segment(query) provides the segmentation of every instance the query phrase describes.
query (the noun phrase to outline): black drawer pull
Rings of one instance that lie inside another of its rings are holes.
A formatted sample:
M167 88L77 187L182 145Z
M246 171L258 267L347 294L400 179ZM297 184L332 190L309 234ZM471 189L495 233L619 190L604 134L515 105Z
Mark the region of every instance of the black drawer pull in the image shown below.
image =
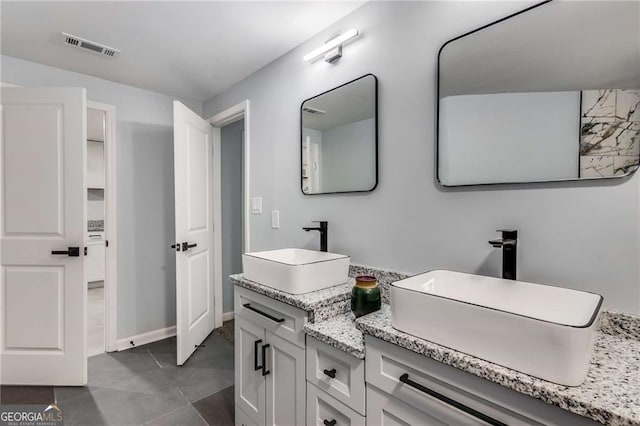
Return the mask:
M254 371L260 370L263 367L259 365L258 364L258 347L262 342L262 340L261 339L254 341Z
M270 344L266 344L262 346L262 367L261 365L262 371L262 376L266 376L266 375L270 374L270 371L266 369L267 362L266 361L266 351L270 346Z
M68 247L66 251L59 250L57 250L51 251L52 256L53 255L66 255L69 257L79 257L80 255L80 248L78 247Z
M248 303L244 304L243 303L243 307L259 314L275 322L280 323L284 322L286 320L283 318L277 318L271 315L253 307Z
M324 369L323 372L325 375L333 379L335 379L336 375L336 369L334 368L330 370Z
M323 422L325 426L334 426L336 425L336 421L337 420L333 419L331 421L324 419Z
M404 373L399 378L400 381L446 404L456 408L489 424L496 426L507 426L507 425L476 410L450 398L437 392L409 379L408 373Z

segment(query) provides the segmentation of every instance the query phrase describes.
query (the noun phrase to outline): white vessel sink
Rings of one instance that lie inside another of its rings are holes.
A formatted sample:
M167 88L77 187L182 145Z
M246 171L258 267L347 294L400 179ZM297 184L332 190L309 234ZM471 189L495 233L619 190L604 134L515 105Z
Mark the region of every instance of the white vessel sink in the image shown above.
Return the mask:
M348 256L338 254L294 248L256 252L243 254L243 262L244 278L292 294L301 294L345 283L348 279L348 271L350 260Z
M578 386L585 380L592 352L594 335L603 297L596 294L556 287L441 270L436 270L392 283L391 288L392 326L401 331L500 365L549 381L567 386Z

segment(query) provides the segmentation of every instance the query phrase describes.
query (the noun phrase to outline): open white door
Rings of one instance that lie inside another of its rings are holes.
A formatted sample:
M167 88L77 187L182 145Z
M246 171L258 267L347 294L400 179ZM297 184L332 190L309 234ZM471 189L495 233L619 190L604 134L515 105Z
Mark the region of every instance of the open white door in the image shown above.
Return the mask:
M2 88L2 128L0 132L0 175L4 179L0 188L1 209L0 232L1 237L0 254L1 263L0 284L0 383L38 385L83 385L87 383L86 330L86 309L87 285L84 275L84 241L86 226L86 174L85 169L86 145L86 92L80 88Z
M174 158L175 192L176 254L177 343L177 364L182 365L214 328L214 221L213 193L214 189L213 149L220 138L220 130L213 127L206 121L179 102L174 100Z

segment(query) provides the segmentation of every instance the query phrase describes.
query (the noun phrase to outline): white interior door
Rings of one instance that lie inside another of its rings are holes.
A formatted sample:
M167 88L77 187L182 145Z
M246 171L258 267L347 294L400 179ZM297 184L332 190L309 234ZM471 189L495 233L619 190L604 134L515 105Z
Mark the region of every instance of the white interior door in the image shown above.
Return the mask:
M174 162L175 186L176 262L177 336L177 363L181 366L214 328L214 237L213 220L214 214L213 195L214 186L213 153L215 141L219 143L220 131L179 102L174 100Z
M0 383L5 384L55 385L84 385L87 381L86 337L86 309L87 287L84 275L84 239L86 227L86 174L85 170L86 146L86 93L82 88L2 88L2 113L0 177L4 180L0 186L1 213L0 228L1 241L0 306Z

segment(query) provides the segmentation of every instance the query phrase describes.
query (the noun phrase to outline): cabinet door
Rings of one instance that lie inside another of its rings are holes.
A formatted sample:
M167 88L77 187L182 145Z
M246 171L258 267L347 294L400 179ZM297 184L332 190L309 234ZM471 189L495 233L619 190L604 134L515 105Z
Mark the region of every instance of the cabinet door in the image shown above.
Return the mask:
M267 388L266 395L266 425L272 425L288 426L295 425L305 425L306 386L305 381L305 350L268 331L266 337L269 345L265 353L265 362L268 367L269 372L266 377L266 384Z
M257 424L252 418L247 415L236 405L235 408L235 426L257 426Z
M262 346L266 344L264 328L240 316L235 316L235 404L258 425L265 425L265 380L262 374Z

